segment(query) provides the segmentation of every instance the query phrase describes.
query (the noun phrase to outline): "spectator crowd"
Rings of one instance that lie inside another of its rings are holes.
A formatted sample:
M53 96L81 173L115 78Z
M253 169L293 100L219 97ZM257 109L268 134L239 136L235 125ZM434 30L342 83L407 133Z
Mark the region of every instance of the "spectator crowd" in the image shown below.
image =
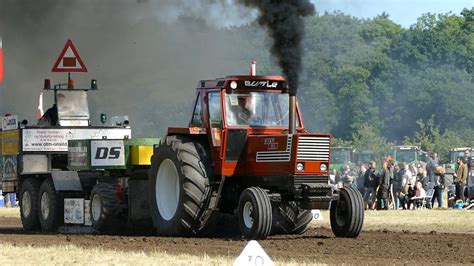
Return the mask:
M436 153L431 153L428 162L410 163L395 163L389 155L383 160L380 169L375 161L371 161L367 164L362 163L354 167L344 166L339 170L333 169L330 175L330 182L339 188L347 186L351 186L359 191L363 197L366 209L407 209L423 207L431 208L435 207L435 203L438 208L449 207L454 207L459 201L463 203L469 201L466 188L468 177L471 173L471 163L474 172L474 163L467 152L464 157L458 157L456 166L452 169L449 164L446 167L439 163L438 157ZM444 200L444 195L448 199L447 206Z

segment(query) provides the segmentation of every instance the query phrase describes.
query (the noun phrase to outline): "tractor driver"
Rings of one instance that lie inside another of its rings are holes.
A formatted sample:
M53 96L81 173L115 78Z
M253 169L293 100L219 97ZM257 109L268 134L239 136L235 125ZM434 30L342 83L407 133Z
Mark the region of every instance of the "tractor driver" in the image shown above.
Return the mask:
M245 95L238 97L238 116L237 114L238 119L236 120L238 120L237 124L241 125L244 124L248 124L252 116L252 114L251 110L247 107L250 102L250 96L248 95Z
M49 125L53 126L57 126L58 124L58 110L56 102L52 107L47 110L41 119L41 122L49 123ZM61 93L58 93L56 98L58 103L60 104L64 102L65 98L65 95Z

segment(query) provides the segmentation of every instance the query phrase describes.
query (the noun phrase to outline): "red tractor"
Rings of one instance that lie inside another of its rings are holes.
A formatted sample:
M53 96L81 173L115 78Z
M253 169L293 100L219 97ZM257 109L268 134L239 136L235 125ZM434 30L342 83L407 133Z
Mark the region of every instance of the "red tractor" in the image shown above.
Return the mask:
M202 232L215 212L237 214L241 234L248 239L265 239L268 235L277 233L300 234L307 230L312 219L312 209L330 209L331 228L337 237L357 237L361 230L364 218L363 200L358 191L351 188L336 190L328 183L331 140L330 134L309 133L305 130L301 114L295 96L290 96L288 86L282 76L229 76L221 79L200 81L196 93L193 113L188 128L169 128L167 135L155 148L149 171L150 206L154 226L160 235L193 235Z

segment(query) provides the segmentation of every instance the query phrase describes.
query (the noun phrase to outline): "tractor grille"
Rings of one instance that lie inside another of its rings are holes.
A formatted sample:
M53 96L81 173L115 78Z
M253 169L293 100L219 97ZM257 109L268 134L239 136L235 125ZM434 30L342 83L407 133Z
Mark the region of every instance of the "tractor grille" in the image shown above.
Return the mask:
M285 151L273 151L257 152L256 157L256 161L259 162L289 162L291 159L291 157L292 135L289 135L287 141L287 146Z
M328 184L328 176L311 176L299 175L295 175L294 178L294 185L297 186L301 185L302 184Z
M329 161L330 141L330 137L326 136L300 136L298 140L298 144L297 159L303 161Z

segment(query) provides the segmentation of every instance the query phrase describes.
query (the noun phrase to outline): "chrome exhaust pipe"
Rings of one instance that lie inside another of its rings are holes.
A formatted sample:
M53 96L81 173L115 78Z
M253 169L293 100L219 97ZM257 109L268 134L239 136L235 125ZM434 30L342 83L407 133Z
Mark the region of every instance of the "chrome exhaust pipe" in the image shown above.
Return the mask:
M296 95L290 95L289 98L289 134L295 134L296 132Z

